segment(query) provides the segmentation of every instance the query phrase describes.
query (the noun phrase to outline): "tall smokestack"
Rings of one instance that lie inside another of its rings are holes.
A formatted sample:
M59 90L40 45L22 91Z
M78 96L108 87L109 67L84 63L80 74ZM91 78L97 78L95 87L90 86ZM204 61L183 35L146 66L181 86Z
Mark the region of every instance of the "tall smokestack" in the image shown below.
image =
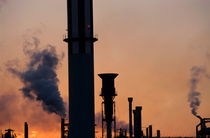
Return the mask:
M93 57L94 53L94 49L93 44L97 39L93 37L93 4L92 0L67 0L68 29L68 37L63 40L68 43L68 57L69 79L69 118L70 122L69 129L70 138L95 138L95 133L94 135L95 130L94 111L94 59Z
M152 138L152 125L149 125L149 138Z
M133 133L132 128L133 130L132 125L132 104L133 98L131 97L128 98L129 106L129 134L130 138L132 138Z
M24 124L24 138L28 138L28 125L26 121Z
M134 137L137 138L141 138L143 136L142 131L142 119L141 115L142 107L141 106L137 106L135 110L133 111L134 115Z
M114 108L114 100L115 96L117 96L114 85L114 80L118 75L119 74L111 73L108 73L104 74L99 74L99 76L102 80L102 87L100 97L101 95L104 101L104 107L105 113L104 111L105 116L104 120L106 121L107 131L107 138L112 138L112 121L114 121L113 113L114 111L113 106Z

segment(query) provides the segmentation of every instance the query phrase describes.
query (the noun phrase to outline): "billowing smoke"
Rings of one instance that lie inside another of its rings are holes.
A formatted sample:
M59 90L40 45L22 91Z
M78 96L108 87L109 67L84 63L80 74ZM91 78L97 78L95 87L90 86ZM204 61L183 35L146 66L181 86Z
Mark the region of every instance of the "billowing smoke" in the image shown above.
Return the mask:
M32 49L25 47L24 51L25 55L29 58L29 61L24 71L21 71L15 68L11 67L8 68L9 71L15 75L19 77L19 79L23 82L24 86L24 87L20 89L23 93L24 96L32 100L40 101L43 108L43 109L49 113L55 113L60 116L64 117L66 115L64 103L62 98L58 89L58 80L56 72L57 67L60 59L56 52L55 48L52 46L48 46L46 49L40 50L36 47L39 45L39 41L37 39L33 38L33 40L35 48ZM27 44L30 45L30 43Z
M190 90L188 96L188 101L190 104L191 111L193 115L197 115L197 110L200 105L201 102L199 98L201 94L201 92L197 91L198 83L199 85L200 80L205 72L205 69L202 67L195 66L191 68L191 73L190 86Z

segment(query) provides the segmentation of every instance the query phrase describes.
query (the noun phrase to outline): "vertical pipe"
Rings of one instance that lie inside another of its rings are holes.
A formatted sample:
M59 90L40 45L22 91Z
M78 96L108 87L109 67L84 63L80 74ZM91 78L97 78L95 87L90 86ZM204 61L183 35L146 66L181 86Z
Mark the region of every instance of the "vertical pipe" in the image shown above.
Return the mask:
M27 138L28 138L28 125L26 121L24 124L24 137Z
M102 105L101 109L102 107L102 117L101 115L102 119L102 138L104 138L104 113L103 106L104 102L102 102L101 107Z
M64 133L65 133L64 131L65 127L64 129L65 122L64 118L61 118L61 138L64 138Z
M129 106L129 134L130 138L132 138L133 133L132 128L132 104L133 98L131 97L128 98Z
M157 138L160 138L160 130L157 130Z
M135 110L133 111L134 113L134 137L137 138L141 138L142 136L142 122L141 118L142 120L141 113L142 107L141 106L137 106Z
M149 125L149 138L152 138L152 125Z
M149 134L148 127L146 127L146 138L149 138Z
M107 128L107 138L112 138L112 122L106 122Z
M114 101L114 138L116 137L116 105Z

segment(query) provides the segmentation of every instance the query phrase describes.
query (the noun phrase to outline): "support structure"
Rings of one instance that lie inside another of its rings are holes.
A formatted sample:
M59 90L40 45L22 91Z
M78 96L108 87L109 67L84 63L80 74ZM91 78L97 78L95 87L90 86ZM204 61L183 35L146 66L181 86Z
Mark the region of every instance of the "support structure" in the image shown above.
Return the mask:
M104 74L99 74L99 76L102 80L102 87L100 96L102 97L104 101L102 103L102 138L103 138L103 123L105 120L106 124L106 134L107 138L112 138L112 123L114 120L114 127L115 137L116 135L116 128L115 104L114 100L115 96L117 96L114 85L114 80L118 75L119 74L111 73L108 73Z
M209 126L210 122L210 118L202 118L202 117L198 115L195 117L199 118L200 122L196 127L196 138L209 138L210 136L210 127Z
M69 124L67 123L66 122L64 118L61 118L61 138L68 138L69 136L69 129L68 128Z
M95 133L94 135L95 130L94 111L94 57L93 59L94 51L93 44L97 39L93 37L93 4L92 0L67 0L67 12L68 20L67 18L68 24L68 36L63 40L68 43L68 67L69 73L68 71L69 77L69 132L70 138L95 138Z

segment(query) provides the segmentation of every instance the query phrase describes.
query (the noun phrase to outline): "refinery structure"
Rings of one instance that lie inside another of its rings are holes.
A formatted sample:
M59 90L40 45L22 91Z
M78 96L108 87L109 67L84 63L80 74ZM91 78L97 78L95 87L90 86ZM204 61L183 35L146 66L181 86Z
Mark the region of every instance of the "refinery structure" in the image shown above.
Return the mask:
M95 133L95 126L97 125L95 122L94 93L94 42L98 41L94 36L93 13L93 0L67 0L67 35L64 40L68 46L68 58L69 98L69 118L61 118L60 130L61 134L61 138L96 138ZM153 130L153 126L151 124L147 126L142 126L142 113L144 109L142 105L137 106L133 108L134 97L129 97L124 100L128 103L126 108L128 108L128 128L117 128L117 118L115 101L115 97L121 94L116 92L115 87L115 79L117 79L118 73L111 73L107 73L97 74L101 78L102 84L101 93L100 95L102 99L101 120L101 138L161 138L161 130ZM210 118L203 118L199 116L195 116L201 121L195 128L197 138L210 138L210 127L208 127L208 123L210 123ZM8 129L1 133L1 138L17 138L13 129ZM25 122L24 127L24 138L29 138L29 129L27 122Z

